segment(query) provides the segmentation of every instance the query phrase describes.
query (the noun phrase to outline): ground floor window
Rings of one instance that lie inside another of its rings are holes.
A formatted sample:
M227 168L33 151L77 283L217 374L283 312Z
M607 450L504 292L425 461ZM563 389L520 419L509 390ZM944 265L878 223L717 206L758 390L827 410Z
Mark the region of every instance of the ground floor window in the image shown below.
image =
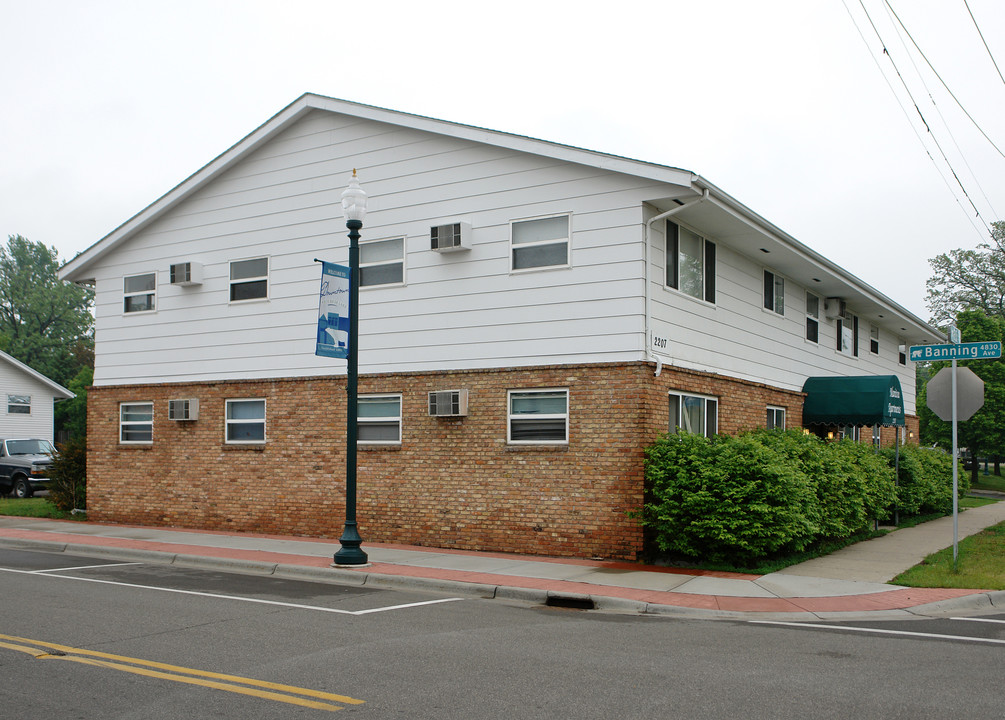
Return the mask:
M266 438L266 399L232 399L226 401L226 431L225 435L227 443L239 444L244 443L264 443Z
M8 414L31 414L31 395L8 394Z
M709 437L713 437L717 432L717 412L718 402L716 398L671 392L669 396L669 412L670 416L669 429L671 433L676 433L680 430L694 434Z
M568 427L569 421L567 389L531 390L509 391L508 404L508 442L512 444L559 444L568 442Z
M141 402L139 403L120 403L120 443L152 443L153 402Z
M375 395L371 396L360 396L357 400L357 442L364 444L397 444L401 442L401 395Z
M785 429L785 408L780 407L768 406L766 412L766 425L767 429Z

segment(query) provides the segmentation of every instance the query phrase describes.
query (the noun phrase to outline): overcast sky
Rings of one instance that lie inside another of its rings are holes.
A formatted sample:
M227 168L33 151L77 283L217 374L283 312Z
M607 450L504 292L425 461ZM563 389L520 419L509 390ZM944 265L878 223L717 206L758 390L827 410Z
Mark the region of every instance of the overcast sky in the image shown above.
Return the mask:
M1005 143L1005 84L991 58L1005 71L1005 2L994 0L676 0L607 3L510 0L506 3L389 1L251 0L0 0L0 99L0 233L19 234L57 248L64 262L96 242L301 95L310 92L679 167L698 173L762 216L927 321L925 290L930 258L952 249L977 247L1005 204ZM893 19L892 10L992 145L960 110ZM987 51L967 7L991 49Z

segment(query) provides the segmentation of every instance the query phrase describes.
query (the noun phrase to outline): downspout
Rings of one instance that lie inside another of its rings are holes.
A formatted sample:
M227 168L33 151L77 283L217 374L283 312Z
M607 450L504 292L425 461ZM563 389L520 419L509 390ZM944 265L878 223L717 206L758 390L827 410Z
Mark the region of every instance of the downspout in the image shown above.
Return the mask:
M651 323L652 316L651 309L652 305L650 275L651 270L650 255L650 231L654 223L665 219L685 209L701 202L709 198L709 188L704 188L701 196L670 210L655 216L646 222L644 226L645 292L645 353L646 359L655 361L656 365L655 376L660 376L662 369L662 358L652 352Z

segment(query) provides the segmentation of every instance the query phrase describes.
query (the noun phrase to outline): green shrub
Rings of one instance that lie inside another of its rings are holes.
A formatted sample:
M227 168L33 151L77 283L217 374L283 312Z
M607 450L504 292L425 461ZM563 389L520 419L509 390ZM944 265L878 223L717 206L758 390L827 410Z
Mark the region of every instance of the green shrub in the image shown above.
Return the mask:
M952 460L951 455L941 450L911 445L907 445L900 448L899 473L897 493L897 501L900 512L907 515L938 514L948 514L952 512ZM969 476L960 468L958 472L958 488L960 497L964 497L969 490ZM895 449L887 449L882 452L892 468L895 462Z
M59 453L54 459L50 467L50 479L48 501L61 510L68 512L73 509L86 509L86 438L73 438L59 448Z

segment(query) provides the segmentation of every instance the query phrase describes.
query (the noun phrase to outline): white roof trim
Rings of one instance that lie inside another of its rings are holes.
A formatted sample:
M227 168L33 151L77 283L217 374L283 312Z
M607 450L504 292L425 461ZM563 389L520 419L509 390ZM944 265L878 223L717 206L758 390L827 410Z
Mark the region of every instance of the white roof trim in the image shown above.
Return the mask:
M11 365L49 387L53 391L53 395L57 396L61 399L71 399L77 396L72 392L4 352L0 350L0 360L4 360Z

